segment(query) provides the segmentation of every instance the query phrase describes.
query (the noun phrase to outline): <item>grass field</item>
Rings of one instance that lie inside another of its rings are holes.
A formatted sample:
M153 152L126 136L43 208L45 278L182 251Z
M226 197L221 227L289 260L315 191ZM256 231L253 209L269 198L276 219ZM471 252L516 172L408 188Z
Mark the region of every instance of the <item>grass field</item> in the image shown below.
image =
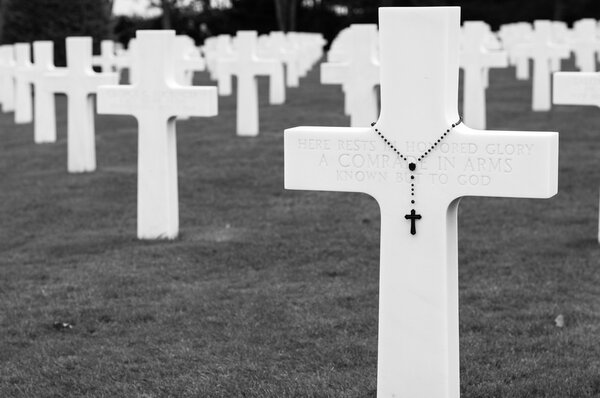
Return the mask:
M0 397L376 397L379 226L378 205L367 195L283 190L283 129L300 125L348 125L348 119L342 115L342 95L339 87L319 85L317 68L295 89L289 89L287 105L268 106L266 81L261 81L261 135L256 138L236 138L234 97L220 97L219 117L177 122L181 237L173 242L143 242L136 240L136 123L130 117L98 116L96 125L98 172L74 176L66 173L66 109L64 97L58 100L59 138L57 144L33 145L32 125L15 126L11 114L0 114ZM515 81L513 69L492 71L488 99L488 128L560 131L560 194L549 200L466 198L461 202L459 224L461 397L600 397L600 249L597 243L600 133L600 108L558 107L547 113L530 112L530 82ZM72 323L73 329L56 330L54 322ZM566 324L561 328L554 323L563 314ZM212 84L203 74L199 83Z

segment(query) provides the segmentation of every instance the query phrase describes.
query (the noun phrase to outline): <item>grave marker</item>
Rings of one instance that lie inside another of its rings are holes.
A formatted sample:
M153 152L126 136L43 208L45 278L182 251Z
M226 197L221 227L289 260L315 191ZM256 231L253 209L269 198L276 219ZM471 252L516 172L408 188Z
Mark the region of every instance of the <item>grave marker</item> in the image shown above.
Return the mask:
M529 57L533 59L534 65L534 70L532 92L532 109L535 111L546 111L551 109L551 72L556 66L557 60L569 57L570 51L568 47L554 42L552 36L552 21L540 20L534 21L534 29L531 42L516 46L521 50L529 54Z
M50 93L64 93L68 99L68 118L67 122L68 136L68 171L72 173L89 172L96 170L95 137L94 121L95 117L93 96L100 85L115 84L119 81L116 73L95 73L92 68L92 39L88 37L68 37L66 41L67 57L67 67L59 68L45 74L44 86Z
M574 25L574 32L575 36L571 43L576 59L576 66L583 72L596 72L596 54L600 48L600 42L598 41L597 34L596 20L589 18L576 21Z
M115 45L114 41L110 40L101 40L101 54L93 56L93 66L99 66L102 72L115 72L117 69L117 58L115 50Z
M600 73L590 72L559 72L554 74L554 80L553 103L559 105L583 105L600 107ZM600 215L599 213L598 241L600 244Z
M34 143L41 143L56 142L56 120L55 101L54 94L46 89L45 84L47 73L55 70L54 61L54 49L52 41L35 41L33 44L33 50L34 62L31 68L26 72L28 81L30 81L34 88Z
M381 236L379 310L378 369L377 393L379 397L401 397L418 398L459 397L459 366L457 214L459 199L464 196L485 196L547 198L556 194L558 173L558 134L548 132L476 131L462 124L452 127L457 121L458 60L460 12L458 7L408 8L380 8L381 115L374 127L358 128L326 127L299 127L286 130L284 142L285 189L363 192L375 197L381 209ZM395 154L391 147L397 148L403 157ZM386 144L377 132L383 135L391 145Z
M503 68L508 66L508 61L506 52L502 51L490 51L485 46L486 38L491 32L489 25L482 21L466 21L463 26L462 33L462 50L460 56L460 65L464 72L463 103L463 114L466 124L473 128L480 129L485 129L486 125L486 101L485 92L487 85L485 72L490 68Z
M14 121L18 124L24 124L33 122L33 102L31 82L29 76L29 72L33 69L33 65L31 61L31 45L28 43L15 43L15 68L14 72L15 90L15 106Z
M237 125L236 131L239 136L257 136L259 132L259 109L257 76L266 75L270 77L270 86L276 84L284 90L283 67L280 61L259 59L255 54L257 35L256 31L238 31L236 38L236 58L218 60L218 68L219 82L229 80L232 74L237 76L237 99L236 103ZM285 99L280 97L282 93L278 94L277 98L273 98L273 92L270 88L271 103L279 103Z
M15 103L14 97L15 95L15 91L14 74L15 70L14 45L2 45L0 48L0 102L2 105L3 112L7 112L14 111Z
M350 116L352 127L367 126L377 117L378 109L378 97L375 90L379 82L379 62L376 57L376 46L378 33L376 24L354 24L348 30L348 40L352 45L347 48L344 55L346 58L344 62L330 62L321 64L321 84L341 84L345 97L345 110Z
M138 197L137 206L138 212L137 235L140 239L177 238L179 228L176 139L175 130L175 119L177 115L196 116L215 116L217 112L217 93L215 87L201 87L181 86L175 82L175 67L172 55L175 31L158 31L144 30L137 32L137 52L144 65L152 65L152 68L140 68L136 82L130 86L107 86L99 88L98 97L98 113L132 115L138 120L139 143L138 148Z

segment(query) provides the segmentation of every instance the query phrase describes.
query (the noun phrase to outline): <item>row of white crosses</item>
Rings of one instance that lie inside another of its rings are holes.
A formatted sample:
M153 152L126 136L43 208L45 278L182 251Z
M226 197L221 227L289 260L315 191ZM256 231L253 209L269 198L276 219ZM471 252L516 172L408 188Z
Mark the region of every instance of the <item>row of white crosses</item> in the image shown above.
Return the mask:
M368 125L376 119L378 112L378 99L376 88L379 84L379 61L377 51L378 34L377 25L373 24L355 24L343 31L334 43L333 48L328 54L328 62L321 64L321 83L341 85L344 93L344 112L350 116L350 125L354 127L363 127Z
M67 143L68 147L68 171L72 173L95 171L96 166L94 121L94 94L98 93L98 113L131 114L137 118L140 138L138 160L138 237L142 239L175 238L178 233L177 161L175 143L175 116L213 116L217 114L217 96L215 87L191 87L185 82L181 85L176 81L183 76L180 49L173 31L139 31L137 49L131 54L133 65L152 65L146 68L133 67L137 76L133 85L119 86L116 72L96 73L92 67L92 39L88 37L71 37L66 39L67 67L54 67L52 42L34 42L33 62L30 61L29 44L24 43L0 47L0 65L12 65L0 69L1 93L7 87L13 87L15 100L13 108L21 121L31 120L31 87L35 87L35 142L52 142L56 140L56 127L54 101L54 93L64 93L68 99ZM4 112L12 109L10 99L2 95L1 102Z
M600 107L600 73L593 71L583 71L581 72L559 72L554 74L553 103L559 105L580 105ZM598 241L600 244L600 215L599 213Z
M379 8L380 33L381 112L374 127L298 127L284 131L285 187L291 189L355 192L367 193L376 199L381 209L381 233L377 397L438 398L456 398L460 397L459 378L459 338L457 218L459 199L464 196L485 196L547 198L556 194L558 177L558 134L551 132L478 131L461 124L451 127L458 119L457 95L459 62L460 14L458 6L429 8ZM447 130L451 131L423 162L416 161ZM400 159L379 135L377 130L409 160ZM507 152L512 168L493 166L505 162ZM417 196L411 196L411 185L417 188ZM417 162L418 166L413 173L409 164ZM416 205L408 205L411 197L416 199Z
M350 116L350 126L355 127L367 126L375 119L378 111L378 98L375 91L379 81L379 64L377 50L377 24L355 24L341 31L334 41L328 54L328 62L321 65L321 84L341 84L344 95L344 112ZM504 51L490 50L495 38L488 24L481 21L466 21L462 30L460 65L464 70L465 79L463 112L465 120L471 127L484 129L486 125L485 93L488 83L487 73L490 68L507 66L507 55Z
M217 78L220 95L230 95L232 91L232 77L236 75L237 81L236 104L237 108L236 133L241 136L256 136L259 132L259 112L257 76L269 76L269 104L283 104L285 100L285 87L297 87L299 78L304 76L320 56L322 43L319 39L320 35L296 33L290 33L286 36L280 32L274 32L267 37L263 37L259 43L257 32L253 31L239 31L234 38L225 35L221 35L208 42L204 49L207 59L207 63L212 75Z
M482 21L465 21L461 33L460 67L464 70L463 89L463 117L467 125L477 129L486 129L486 104L485 93L488 83L488 69L493 68L504 68L508 66L508 57L506 51L490 50L488 43L493 35L489 25Z

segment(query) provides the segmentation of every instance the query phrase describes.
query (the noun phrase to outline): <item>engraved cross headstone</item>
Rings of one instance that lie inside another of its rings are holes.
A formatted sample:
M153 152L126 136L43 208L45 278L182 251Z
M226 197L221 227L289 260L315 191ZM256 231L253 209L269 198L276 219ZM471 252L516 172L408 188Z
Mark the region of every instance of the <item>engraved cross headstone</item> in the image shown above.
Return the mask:
M175 31L157 31L145 30L137 32L137 50L138 56L148 68L139 68L134 85L101 87L98 92L98 112L104 114L117 114L132 115L138 120L138 192L137 207L138 211L137 234L140 239L176 238L178 234L179 224L178 201L178 183L175 120L177 115L196 116L215 116L217 112L217 93L215 87L202 87L180 86L175 81L175 67L172 55Z
M375 127L357 128L329 127L299 127L286 130L284 138L285 188L290 189L359 192L367 193L378 201L381 211L378 365L377 393L379 397L432 398L459 397L459 366L457 214L459 199L464 196L485 196L543 198L552 197L557 191L558 165L558 133L548 132L478 131L459 123L421 162L417 161L457 120L458 64L460 9L456 7L410 8L380 8L381 112ZM408 160L400 159L373 129L382 133ZM404 218L413 211L422 218L418 220ZM416 163L415 171L408 170L408 163ZM411 235L412 223L416 223L416 234ZM411 186L417 189L411 196Z
M115 42L111 40L101 40L101 51L100 55L93 55L93 66L99 66L102 72L115 72L117 68L117 58L115 50Z
M574 34L575 36L571 44L572 49L575 54L576 62L577 67L583 72L596 72L596 54L600 48L600 43L597 37L597 24L595 19L589 18L576 21L574 25Z
M554 80L553 103L557 105L583 105L600 107L600 73L594 72L558 72L553 75ZM600 215L599 213L598 241L600 244Z
M482 129L486 129L486 101L485 92L487 84L483 74L490 68L503 68L508 66L508 61L506 52L502 51L490 51L485 46L486 36L491 33L489 26L485 22L479 21L466 21L463 26L462 33L462 47L460 55L460 65L464 72L463 103L463 116L466 124L473 128Z
M532 98L532 109L535 111L548 111L551 107L551 81L552 63L555 63L561 59L569 57L570 51L568 47L554 42L552 36L552 21L540 20L534 21L534 29L531 42L518 45L517 48L521 51L527 52L529 57L533 59L534 66L533 73Z
M55 101L54 94L45 88L45 81L48 72L55 70L54 61L54 47L52 41L35 41L33 44L33 56L34 60L32 66L21 72L29 83L30 82L34 88L34 142L39 143L56 142L56 120Z
M68 37L66 41L67 59L67 67L59 68L45 74L44 87L51 93L64 93L68 99L67 141L68 151L68 171L72 173L89 172L96 170L95 132L94 125L95 116L93 95L100 85L116 84L118 80L116 73L95 73L92 68L92 37Z
M259 132L259 110L257 76L266 75L270 77L270 86L277 84L284 92L277 91L278 95L274 97L270 88L270 103L282 103L285 99L285 88L283 76L283 66L280 61L260 59L256 55L257 35L256 31L238 31L236 37L236 56L229 59L219 59L218 68L219 81L230 79L230 75L236 75L237 79L236 113L237 117L237 134L241 136L257 136Z
M375 89L379 82L379 62L376 57L376 46L378 33L376 24L353 24L348 31L348 41L351 45L346 49L344 62L329 62L321 64L321 84L341 84L345 97L345 110L350 116L351 127L362 127L367 126L376 118L378 110L378 98Z
M18 124L24 124L33 122L33 100L30 76L29 72L33 69L33 65L31 61L31 47L30 43L15 43L15 69L14 73L15 85L15 106L14 121Z
M14 97L15 88L14 77L15 68L14 45L0 45L0 102L2 105L2 110L5 112L13 111L15 106Z

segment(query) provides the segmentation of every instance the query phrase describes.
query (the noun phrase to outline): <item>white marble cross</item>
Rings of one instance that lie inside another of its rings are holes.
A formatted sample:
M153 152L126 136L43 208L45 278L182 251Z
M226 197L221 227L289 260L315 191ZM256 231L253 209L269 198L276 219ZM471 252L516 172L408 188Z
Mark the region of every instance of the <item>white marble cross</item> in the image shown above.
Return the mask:
M378 32L376 24L353 24L347 32L347 41L352 44L346 49L343 62L329 62L321 64L321 84L341 84L345 97L345 111L350 115L351 127L362 127L367 126L376 119L378 112L378 97L375 89L379 82L379 63L376 52L376 47Z
M574 25L574 37L571 43L572 48L576 58L576 66L583 72L596 72L596 54L600 48L600 41L598 40L596 31L597 27L596 20L589 18L576 21Z
M31 68L24 72L28 81L34 86L34 141L37 143L47 143L56 141L56 120L55 101L54 94L46 89L45 84L47 77L47 73L55 70L54 61L54 47L52 41L35 41L33 44L33 55L34 61Z
M67 122L68 148L68 171L72 173L89 172L96 170L95 132L94 123L95 118L94 101L93 96L100 85L115 84L119 81L116 73L95 73L92 68L92 37L68 37L66 41L67 67L59 68L45 74L43 86L51 93L64 93L68 99L68 118Z
M287 87L299 87L298 58L298 54L294 47L290 46L285 33L280 31L274 31L269 34L267 41L268 45L261 50L260 56L265 55L265 58L273 58L278 59L285 64L285 79Z
M223 34L216 37L216 50L214 66L214 74L218 82L218 94L224 96L232 95L232 78L231 73L223 73L219 74L218 69L220 63L228 64L234 62L236 56L233 50L230 35Z
M531 42L523 44L517 46L520 50L528 53L529 57L533 59L534 67L532 93L532 109L535 111L546 111L551 109L551 80L552 64L570 56L570 51L568 47L564 45L558 44L552 41L552 25L551 21L541 20L534 21L534 29Z
M137 32L137 52L139 58L147 68L140 68L134 85L101 87L98 92L98 112L104 114L116 114L133 115L138 120L138 207L137 236L141 239L177 238L179 227L178 198L178 183L175 120L177 115L196 116L217 116L217 92L215 87L199 87L181 86L175 82L175 68L173 55L174 31L164 31L141 30Z
M558 72L553 74L554 80L553 103L557 105L583 105L600 107L600 73L592 72ZM599 213L598 241L600 244L600 215Z
M462 30L462 43L460 57L460 66L464 72L463 101L463 117L467 125L473 128L480 129L486 129L486 101L485 92L487 85L484 73L490 68L504 68L508 66L508 62L507 53L503 51L490 51L485 46L486 38L491 32L489 25L482 21L465 21Z
M236 37L236 57L229 59L219 59L217 71L220 80L230 80L231 75L237 75L237 99L236 103L237 123L237 136L257 136L259 132L259 109L257 76L266 75L270 77L270 104L284 103L285 97L285 89L283 67L282 62L275 60L266 60L258 58L256 54L257 33L253 31L238 31Z
M114 41L110 40L101 40L101 55L93 55L93 66L97 66L100 67L102 72L113 72L117 70L117 58L115 50L115 45Z
M31 45L28 43L15 43L15 69L14 73L15 85L15 106L14 121L18 124L24 124L33 122L33 101L31 81L30 76L30 71L34 68L31 59Z
M478 131L461 124L453 128L458 119L457 104L459 53L460 9L456 7L379 8L381 81L381 114L374 127L354 128L332 127L299 127L286 130L284 137L285 189L336 191L367 193L377 200L381 210L378 364L377 397L436 398L459 398L459 336L457 214L459 199L464 196L484 196L546 198L556 195L558 175L558 134L552 132ZM378 136L377 129L408 161L401 158ZM416 163L414 173L409 170L409 163Z
M188 35L177 35L174 42L175 70L176 80L178 84L185 85L192 85L194 73L198 71L204 71L206 68L206 63L195 46L194 42Z
M0 102L2 105L3 112L7 112L14 111L15 103L14 97L15 95L15 89L14 76L15 68L14 45L0 45Z

